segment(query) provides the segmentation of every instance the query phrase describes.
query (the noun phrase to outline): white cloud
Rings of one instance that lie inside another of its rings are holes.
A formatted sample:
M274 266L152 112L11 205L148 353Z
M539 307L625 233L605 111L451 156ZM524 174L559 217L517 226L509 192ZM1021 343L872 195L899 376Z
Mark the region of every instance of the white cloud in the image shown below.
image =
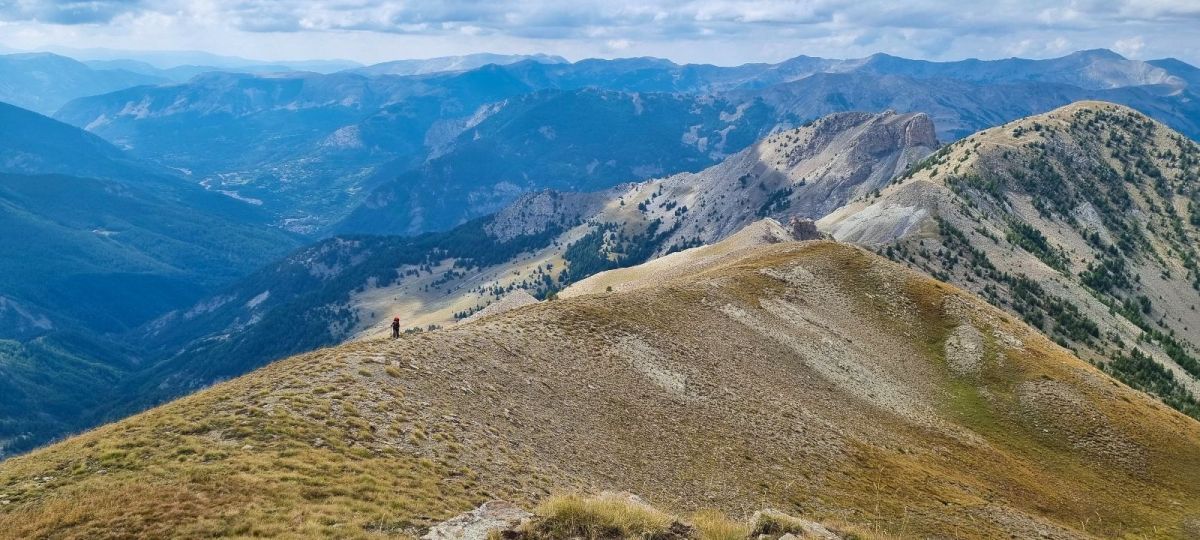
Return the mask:
M1124 56L1131 57L1138 57L1140 52L1145 48L1145 42L1140 36L1130 37L1131 38L1120 39L1115 42L1112 47L1114 51Z
M438 2L371 0L0 0L1 44L13 47L203 48L215 52L272 59L342 56L364 61L473 52L549 52L568 56L657 55L684 61L731 63L778 60L800 54L854 58L881 51L903 56L939 59L1025 55L1036 57L1060 55L1074 48L1112 47L1120 53L1142 57L1174 56L1200 63L1200 3L1193 0L1076 0L1049 9L1040 0L991 0L986 3L939 0L611 0L445 0Z
M623 39L613 39L605 42L608 49L615 51L623 51L629 49L632 44L629 40Z

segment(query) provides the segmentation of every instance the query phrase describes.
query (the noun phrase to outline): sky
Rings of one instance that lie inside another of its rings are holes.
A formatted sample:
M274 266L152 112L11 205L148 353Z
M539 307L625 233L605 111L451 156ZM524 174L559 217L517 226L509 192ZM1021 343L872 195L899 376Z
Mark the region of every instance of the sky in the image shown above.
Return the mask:
M95 48L142 50L194 50L266 60L346 58L364 63L480 52L557 54L569 59L656 56L678 61L732 65L750 62L774 62L803 54L836 58L857 58L878 52L934 60L1019 57L1046 58L1084 49L1108 48L1131 58L1148 59L1172 56L1200 66L1200 0L1085 0L1058 2L1031 0L893 0L455 0L433 1L323 0L0 0L0 46L18 50L53 50Z

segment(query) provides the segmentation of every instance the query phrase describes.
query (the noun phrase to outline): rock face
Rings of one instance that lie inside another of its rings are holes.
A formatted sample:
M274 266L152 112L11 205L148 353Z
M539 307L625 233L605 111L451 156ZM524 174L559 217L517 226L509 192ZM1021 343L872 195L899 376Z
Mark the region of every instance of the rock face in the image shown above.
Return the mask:
M426 540L487 540L491 531L501 529L514 529L533 515L514 504L505 501L497 500L485 503L477 508L432 527L421 539Z
M494 215L485 230L498 241L506 241L524 235L536 234L551 227L559 227L568 228L578 224L580 220L601 211L604 207L620 191L614 190L588 193L562 192L550 190L544 190L524 195Z
M833 114L800 128L774 134L747 150L714 167L696 174L679 175L647 187L659 188L667 198L687 207L688 213L677 235L682 238L697 237L708 243L728 235L760 217L772 217L784 223L791 215L817 219L857 197L866 195L886 185L891 179L931 153L938 145L930 119L924 114L897 114L889 112L880 114L852 113ZM639 186L625 196L626 201L654 192ZM647 213L657 218L654 206Z
M792 237L796 240L807 240L818 239L822 237L822 233L817 228L815 221L809 219L793 216L788 223Z
M896 176L930 154L938 145L931 120L923 114L886 114L848 113L833 114L802 127L774 134L719 164L698 173L686 173L603 191L607 201L577 194L552 195L547 193L524 197L498 214L496 230L530 233L570 221L562 219L561 212L577 220L616 225L617 236L632 237L653 226L656 254L721 240L764 217L787 223L791 217L817 219L854 199L876 192ZM803 233L806 238L816 238L811 230Z
M813 540L840 540L844 537L830 530L822 524L817 522L792 516L780 511L771 509L765 509L754 513L750 521L756 528L760 534L767 535L769 538L775 536L771 533L784 532L777 540L798 540L802 538ZM777 531L771 526L766 524L780 523L785 522L790 526L788 531Z

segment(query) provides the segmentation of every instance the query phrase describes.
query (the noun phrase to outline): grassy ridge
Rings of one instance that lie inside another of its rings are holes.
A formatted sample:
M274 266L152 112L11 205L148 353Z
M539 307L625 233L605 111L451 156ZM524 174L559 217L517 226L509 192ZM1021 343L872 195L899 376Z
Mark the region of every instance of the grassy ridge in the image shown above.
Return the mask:
M639 492L664 512L682 515L713 507L738 518L769 505L788 513L900 536L1081 534L1167 538L1188 533L1200 511L1200 424L1114 381L1014 319L955 289L850 246L819 242L758 247L642 288L550 301L447 329L384 342L360 342L290 358L233 381L0 465L0 529L25 535L257 535L367 537L381 534L420 535L428 525L498 497L531 507L552 492L603 489ZM979 332L983 349L973 372L951 367L945 343L966 324Z

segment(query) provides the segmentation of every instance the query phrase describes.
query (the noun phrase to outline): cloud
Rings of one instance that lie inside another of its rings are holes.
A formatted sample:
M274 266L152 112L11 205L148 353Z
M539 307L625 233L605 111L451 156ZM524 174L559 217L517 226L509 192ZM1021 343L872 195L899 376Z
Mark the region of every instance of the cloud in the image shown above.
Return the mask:
M30 43L52 43L77 47L97 43L135 47L155 46L224 48L245 55L245 49L263 49L263 54L308 55L344 51L370 61L372 56L412 54L410 48L422 51L421 55L466 53L485 49L497 52L543 52L582 55L661 55L683 60L719 62L771 61L801 54L851 58L879 52L936 59L1014 55L1046 56L1067 53L1070 48L1111 47L1123 54L1142 57L1175 56L1196 61L1200 55L1200 3L1193 0L1074 0L1050 6L1040 0L990 0L986 3L939 0L575 0L153 0L0 0L0 20L9 34Z
M607 48L614 51L622 51L626 50L630 48L632 44L629 40L623 39L613 39L605 42Z
M120 15L145 9L142 0L49 0L45 1L33 0L0 0L0 20L9 21L35 21L67 25L106 23Z
M1113 45L1113 50L1121 55L1129 57L1137 57L1145 46L1144 40L1139 36L1117 40Z

